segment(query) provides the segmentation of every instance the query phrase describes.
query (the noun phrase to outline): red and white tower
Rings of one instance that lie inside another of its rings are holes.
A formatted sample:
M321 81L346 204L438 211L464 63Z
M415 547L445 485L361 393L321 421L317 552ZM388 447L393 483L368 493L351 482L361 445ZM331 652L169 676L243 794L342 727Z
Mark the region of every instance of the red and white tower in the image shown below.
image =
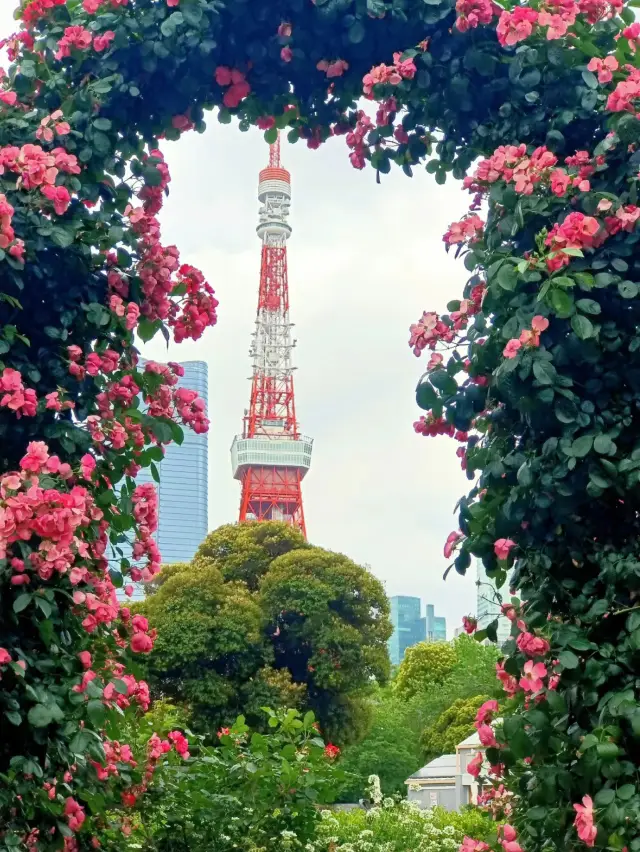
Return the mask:
M239 520L282 520L300 528L306 538L306 532L301 489L301 482L310 467L313 440L300 434L296 417L293 375L292 352L296 342L291 340L286 244L292 230L287 221L291 197L290 173L280 164L280 138L270 148L269 166L261 171L259 176L258 197L261 203L257 233L262 242L261 271L256 321L250 353L253 363L250 406L244 417L243 434L235 436L231 449L233 474L242 484Z

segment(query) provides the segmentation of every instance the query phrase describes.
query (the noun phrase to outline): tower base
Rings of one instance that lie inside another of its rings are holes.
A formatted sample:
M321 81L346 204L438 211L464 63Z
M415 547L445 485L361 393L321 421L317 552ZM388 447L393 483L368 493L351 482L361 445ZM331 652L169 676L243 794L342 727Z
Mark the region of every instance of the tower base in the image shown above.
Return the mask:
M239 522L251 520L264 521L282 521L299 528L306 539L306 531L302 500L300 470L290 467L260 467L247 467L242 474L242 491Z

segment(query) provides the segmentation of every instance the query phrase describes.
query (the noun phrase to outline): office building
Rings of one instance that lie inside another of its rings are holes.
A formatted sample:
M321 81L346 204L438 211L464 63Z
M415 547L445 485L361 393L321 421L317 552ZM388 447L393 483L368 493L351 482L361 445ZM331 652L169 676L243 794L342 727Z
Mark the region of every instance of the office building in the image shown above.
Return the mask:
M446 641L446 618L435 616L434 606L430 604L426 604L426 637L427 641Z
M183 427L184 439L181 445L172 443L165 447L165 458L157 465L160 482L155 484L149 468L141 470L136 479L136 485L153 482L158 494L158 529L155 536L164 564L189 561L208 532L208 434L195 434L189 427ZM204 361L181 362L186 374L178 381L179 386L196 391L208 403L208 367ZM144 597L143 586L135 583L133 601ZM124 546L122 550L126 558L131 558L131 546Z
M446 618L435 616L434 605L426 604L425 616L421 616L421 601L419 597L401 596L395 596L390 598L391 620L393 627L393 633L388 644L389 652L392 665L399 665L404 657L406 649L420 642L429 641L441 641L446 640Z
M477 559L477 593L476 616L478 623L478 629L484 629L497 618L498 622L498 646L502 646L510 636L511 624L508 619L501 614L500 600L498 594L503 600L509 600L509 578L497 591L493 580L487 576L482 560Z

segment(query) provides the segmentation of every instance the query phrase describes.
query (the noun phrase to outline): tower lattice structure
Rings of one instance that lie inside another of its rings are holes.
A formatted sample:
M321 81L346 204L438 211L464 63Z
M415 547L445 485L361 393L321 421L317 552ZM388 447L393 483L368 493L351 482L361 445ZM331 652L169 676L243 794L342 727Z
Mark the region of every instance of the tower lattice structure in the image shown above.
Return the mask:
M239 520L282 520L300 528L306 538L306 530L301 489L301 482L310 467L313 440L301 435L296 417L292 355L295 344L291 336L292 325L289 318L289 296L287 266L287 242L291 233L288 217L291 198L290 174L280 163L280 137L270 147L269 165L259 173L258 197L261 204L257 234L262 243L260 281L257 312L250 354L252 361L251 393L249 410L245 411L243 433L234 438L231 449L233 475L242 485Z

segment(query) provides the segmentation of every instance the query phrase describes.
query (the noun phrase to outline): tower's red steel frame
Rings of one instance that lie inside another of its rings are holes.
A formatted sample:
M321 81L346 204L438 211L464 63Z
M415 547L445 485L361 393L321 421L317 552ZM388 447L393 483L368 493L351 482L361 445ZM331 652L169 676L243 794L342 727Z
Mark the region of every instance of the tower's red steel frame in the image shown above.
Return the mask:
M239 520L283 520L299 527L306 538L306 529L302 497L301 482L310 465L312 441L300 434L296 416L292 356L295 341L291 341L286 243L292 231L287 221L291 196L290 174L280 163L280 138L270 148L269 166L260 172L258 195L262 204L257 232L262 241L261 270L256 324L251 351L253 366L250 405L245 415L243 433L235 438L232 447L232 463L234 475L242 484Z

